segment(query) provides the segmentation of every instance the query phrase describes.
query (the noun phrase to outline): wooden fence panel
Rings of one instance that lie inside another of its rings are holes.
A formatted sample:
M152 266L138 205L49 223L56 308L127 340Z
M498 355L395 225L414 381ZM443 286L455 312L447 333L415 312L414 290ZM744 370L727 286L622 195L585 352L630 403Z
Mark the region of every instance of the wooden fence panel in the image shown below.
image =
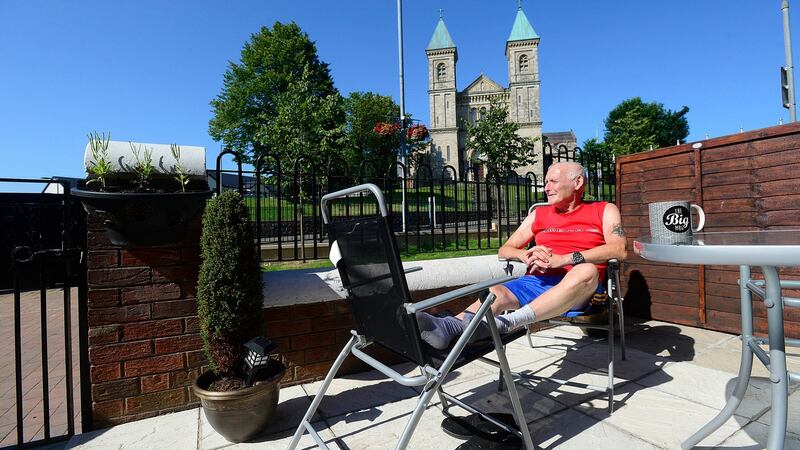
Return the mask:
M617 159L617 204L620 208L631 249L633 238L650 233L647 203L680 199L699 204L706 212L706 232L720 231L800 228L800 182L795 174L800 173L800 123L794 123L701 141L699 149L688 144L631 155L622 156ZM730 266L695 266L662 264L644 260L631 252L623 265L623 288L627 310L633 314L670 322L698 326L721 331L736 333L740 330L738 268ZM800 338L800 310L788 309L784 316L787 337ZM766 332L766 316L762 302L757 298L753 301L756 333ZM781 277L800 279L800 268L782 268ZM785 295L800 296L800 291L786 291ZM759 277L759 270L754 267L753 273Z

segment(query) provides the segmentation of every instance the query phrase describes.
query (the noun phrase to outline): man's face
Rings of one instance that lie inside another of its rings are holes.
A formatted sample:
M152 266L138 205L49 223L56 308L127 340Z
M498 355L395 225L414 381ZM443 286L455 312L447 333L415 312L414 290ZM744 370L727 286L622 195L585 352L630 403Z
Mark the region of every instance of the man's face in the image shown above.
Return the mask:
M550 168L546 175L544 191L547 197L547 201L549 205L558 206L567 206L575 198L579 181L570 177L566 167L555 165Z

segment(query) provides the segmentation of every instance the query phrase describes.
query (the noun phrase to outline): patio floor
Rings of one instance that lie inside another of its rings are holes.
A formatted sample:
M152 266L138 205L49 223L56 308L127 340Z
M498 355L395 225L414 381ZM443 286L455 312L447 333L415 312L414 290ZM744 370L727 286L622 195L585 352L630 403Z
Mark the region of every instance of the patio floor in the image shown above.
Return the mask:
M655 321L632 324L627 332L628 360L616 362L616 412L607 414L605 398L598 398L599 394L553 384L518 384L524 410L537 448L674 449L724 406L726 393L732 391L739 362L740 340L732 335ZM212 430L199 408L75 436L67 443L49 448L103 449L108 448L135 448L194 449L285 448L320 382L283 388L275 424L254 442L232 445ZM419 390L392 383L375 371L335 379L315 418L316 427L329 447L343 449L392 448L414 405ZM561 327L539 332L531 349L523 337L508 346L509 360L514 370L603 385L606 376L586 372L605 365L606 344L586 337L575 327ZM705 448L757 449L765 447L770 416L770 390L766 370L756 362L750 386L736 415L700 444ZM497 372L490 366L477 362L452 373L446 387L460 398L481 404L491 411L509 410L507 394L496 392ZM452 449L464 442L446 435L439 427L443 415L438 400L426 410L408 448L421 449ZM792 385L785 448L800 449L800 385ZM789 370L800 371L800 358L790 350ZM313 440L305 434L299 448L313 447ZM409 365L396 368L410 374L418 373ZM566 340L551 340L553 335L566 336ZM572 350L566 352L558 342L567 344ZM450 411L462 414L456 406Z

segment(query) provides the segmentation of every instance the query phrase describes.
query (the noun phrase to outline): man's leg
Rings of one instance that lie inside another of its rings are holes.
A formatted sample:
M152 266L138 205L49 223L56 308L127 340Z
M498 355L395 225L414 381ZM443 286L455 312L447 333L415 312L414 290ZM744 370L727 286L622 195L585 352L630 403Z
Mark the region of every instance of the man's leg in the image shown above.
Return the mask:
M595 265L588 263L582 263L572 268L559 283L540 295L527 306L533 309L537 321L549 319L563 314L570 310L588 302L596 290L598 283L598 272Z

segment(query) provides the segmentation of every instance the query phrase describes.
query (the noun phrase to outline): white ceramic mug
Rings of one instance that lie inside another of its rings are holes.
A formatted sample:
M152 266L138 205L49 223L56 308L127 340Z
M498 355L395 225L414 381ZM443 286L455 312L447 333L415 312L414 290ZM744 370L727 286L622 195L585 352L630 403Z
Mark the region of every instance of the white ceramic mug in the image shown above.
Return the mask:
M654 242L680 243L690 243L692 238L692 233L702 231L705 221L705 214L701 207L686 201L668 201L664 202L649 203L649 211L650 233ZM691 209L696 209L699 218L697 226L693 228L693 223L691 215Z

